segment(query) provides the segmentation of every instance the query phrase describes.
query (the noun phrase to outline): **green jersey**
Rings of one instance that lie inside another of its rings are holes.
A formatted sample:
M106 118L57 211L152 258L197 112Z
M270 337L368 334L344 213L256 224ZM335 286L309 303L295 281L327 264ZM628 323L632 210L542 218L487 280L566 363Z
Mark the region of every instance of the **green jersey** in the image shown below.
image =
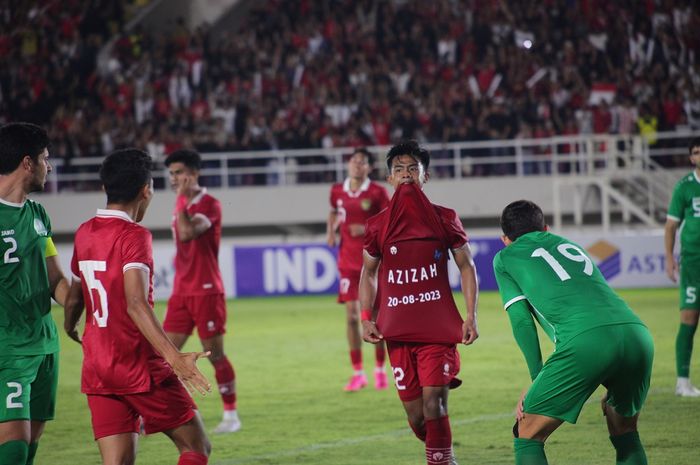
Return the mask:
M700 179L695 171L693 171L679 180L674 189L668 211L667 217L682 224L680 238L682 255L700 256Z
M522 236L498 253L494 259L494 271L505 309L519 300L527 300L532 308L536 319L556 345L564 345L577 335L592 328L616 324L642 323L623 300L610 288L599 270L583 248L562 237L546 232L532 232Z
M0 348L0 357L9 357L48 354L58 352L58 338L55 324L50 313L51 307L51 300L45 253L51 230L49 217L41 205L29 199L22 204L11 203L0 199Z

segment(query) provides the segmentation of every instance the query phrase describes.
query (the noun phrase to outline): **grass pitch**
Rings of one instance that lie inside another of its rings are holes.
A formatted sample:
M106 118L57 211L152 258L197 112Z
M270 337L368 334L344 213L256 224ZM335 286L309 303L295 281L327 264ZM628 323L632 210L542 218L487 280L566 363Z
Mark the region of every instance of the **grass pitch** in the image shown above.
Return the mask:
M344 326L344 309L330 296L290 298L240 299L229 301L229 324L225 347L236 369L239 411L244 426L240 432L227 435L210 435L213 448L210 465L258 464L353 465L385 464L414 465L425 464L423 445L411 433L394 387L378 392L371 385L359 393L346 393L341 390L350 373ZM464 385L450 394L449 406L456 455L462 465L512 464L512 412L521 390L529 384L526 366L513 339L506 316L496 293L486 292L480 295L479 320L480 337L473 346L460 348ZM622 291L622 295L649 326L655 338L656 352L651 391L640 420L640 431L651 465L694 465L700 463L700 399L675 398L673 391L675 380L674 344L678 324L677 293L675 289ZM35 465L84 465L101 463L97 447L93 440L85 397L80 391L80 369L82 353L79 345L62 336L57 418L49 423L42 439ZM547 441L546 451L552 465L581 465L614 464L615 458L598 402L603 392L599 389L585 407L576 426L565 424ZM152 465L176 464L178 455L174 446L162 433L140 439L137 463ZM207 397L195 396L208 430L214 428L220 419L221 401L215 392ZM374 351L365 344L364 356L366 371L371 375ZM199 365L215 386L213 368L204 360ZM700 355L696 354L692 366L696 381L700 381ZM196 337L189 340L185 350L200 350ZM542 353L548 356L553 346L544 340ZM62 310L54 310L58 326L62 328ZM161 315L165 304L159 303L156 310Z

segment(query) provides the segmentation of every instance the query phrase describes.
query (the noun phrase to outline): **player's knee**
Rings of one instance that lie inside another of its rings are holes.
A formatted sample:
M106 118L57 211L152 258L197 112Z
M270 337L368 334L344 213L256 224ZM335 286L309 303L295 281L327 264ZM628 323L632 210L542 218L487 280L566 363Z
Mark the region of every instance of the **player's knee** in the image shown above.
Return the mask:
M608 404L603 404L604 411L609 432L611 436L618 436L632 432L637 431L638 415L631 417L625 417L617 413L613 407Z
M430 419L434 419L438 418L447 414L440 399L436 397L430 397L425 399L423 405L423 417Z
M517 432L517 437L521 439L528 439L545 442L549 436L556 428L549 424L530 420L532 417L525 416L517 422L517 426L514 426L513 430L514 434Z

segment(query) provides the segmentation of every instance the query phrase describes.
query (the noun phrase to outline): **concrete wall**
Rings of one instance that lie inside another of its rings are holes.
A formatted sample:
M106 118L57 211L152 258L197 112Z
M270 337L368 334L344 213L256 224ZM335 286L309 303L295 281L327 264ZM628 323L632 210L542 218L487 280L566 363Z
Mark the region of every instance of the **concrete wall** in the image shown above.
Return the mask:
M326 185L273 186L245 187L230 189L213 189L209 192L221 200L223 211L223 226L278 226L325 222L329 208L328 199L330 186ZM425 190L432 202L456 209L460 217L470 219L481 218L496 219L506 204L516 199L527 198L539 204L547 215L553 211L552 177L543 176L531 176L526 178L506 177L494 179L434 180L425 185ZM105 198L103 192L89 193L76 193L44 194L32 196L45 206L52 220L54 233L73 233L79 224L92 217L96 209L105 207ZM169 228L175 196L171 191L158 191L142 224L151 229L160 230ZM563 213L571 212L571 203L565 196L562 200Z

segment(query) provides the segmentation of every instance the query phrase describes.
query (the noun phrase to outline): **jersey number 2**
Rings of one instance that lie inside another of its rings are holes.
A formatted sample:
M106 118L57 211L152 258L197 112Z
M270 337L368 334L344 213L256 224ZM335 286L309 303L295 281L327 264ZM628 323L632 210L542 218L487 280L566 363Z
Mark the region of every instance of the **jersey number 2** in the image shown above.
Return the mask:
M557 247L557 251L566 258L575 262L585 263L583 271L586 275L591 276L593 272L593 264L589 257L578 247L572 244L561 244ZM566 281L572 278L555 257L543 248L538 248L532 252L531 257L542 257L562 281ZM570 252L575 250L576 254Z
M93 310L93 315L97 323L98 327L106 327L109 313L107 295L106 291L100 280L96 278L95 273L97 271L106 272L106 261L87 260L79 262L79 269L85 280L88 288ZM93 291L97 292L100 301L95 302L93 295Z
M12 253L16 251L18 247L16 240L12 237L4 237L3 240L6 243L10 244L10 247L5 251L4 256L4 263L6 264L15 263L19 263L19 258L11 256Z

